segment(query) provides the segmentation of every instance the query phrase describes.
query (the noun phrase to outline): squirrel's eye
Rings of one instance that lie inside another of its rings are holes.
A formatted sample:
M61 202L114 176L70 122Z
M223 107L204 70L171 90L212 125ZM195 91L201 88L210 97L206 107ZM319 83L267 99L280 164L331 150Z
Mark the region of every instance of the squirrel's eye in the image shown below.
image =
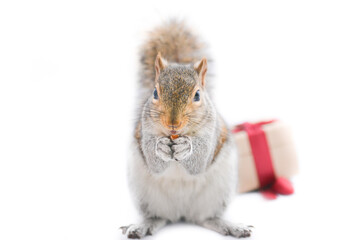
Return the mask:
M158 93L156 88L155 88L153 93L154 99L158 100L157 99L159 98Z
M194 101L200 101L200 93L198 89L194 97Z

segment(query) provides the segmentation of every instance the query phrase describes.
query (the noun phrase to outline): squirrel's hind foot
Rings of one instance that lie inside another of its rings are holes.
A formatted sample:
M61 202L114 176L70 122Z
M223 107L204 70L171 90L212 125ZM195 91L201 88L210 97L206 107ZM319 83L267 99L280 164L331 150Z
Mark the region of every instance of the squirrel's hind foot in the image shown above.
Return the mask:
M223 235L227 235L232 236L238 238L246 237L250 237L252 233L253 226L251 226L243 224L234 224L224 220L220 218L212 218L210 219L203 221L205 222L200 223L200 225L206 228L210 229L219 233Z
M121 229L123 234L127 236L127 238L132 239L140 239L144 237L149 235L153 235L156 232L161 228L167 224L167 222L165 219L157 218L151 218L147 219L143 222L139 224L132 224L127 226L123 226L118 229Z

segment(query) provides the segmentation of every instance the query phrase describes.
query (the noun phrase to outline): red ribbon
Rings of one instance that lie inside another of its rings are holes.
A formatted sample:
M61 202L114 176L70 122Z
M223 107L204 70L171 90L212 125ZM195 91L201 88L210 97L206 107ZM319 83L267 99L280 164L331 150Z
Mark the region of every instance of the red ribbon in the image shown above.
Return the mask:
M281 177L277 178L274 171L270 150L267 141L266 135L261 126L274 122L275 120L266 121L255 123L248 123L248 122L238 125L233 129L233 134L242 131L246 131L248 136L253 156L256 169L261 191L264 197L268 199L276 199L277 194L282 194L286 195L291 194L295 191L294 190L290 182L286 179Z

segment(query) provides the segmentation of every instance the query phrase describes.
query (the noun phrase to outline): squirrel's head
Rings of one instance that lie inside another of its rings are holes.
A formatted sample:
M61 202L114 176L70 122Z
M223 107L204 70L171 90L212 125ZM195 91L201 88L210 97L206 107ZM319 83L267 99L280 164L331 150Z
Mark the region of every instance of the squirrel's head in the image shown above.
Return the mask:
M162 58L159 52L155 61L155 85L152 97L151 103L150 117L158 123L159 123L163 131L170 135L182 134L184 130L188 130L200 124L206 119L206 106L205 78L207 70L207 60L204 58L199 62L192 64L169 64Z

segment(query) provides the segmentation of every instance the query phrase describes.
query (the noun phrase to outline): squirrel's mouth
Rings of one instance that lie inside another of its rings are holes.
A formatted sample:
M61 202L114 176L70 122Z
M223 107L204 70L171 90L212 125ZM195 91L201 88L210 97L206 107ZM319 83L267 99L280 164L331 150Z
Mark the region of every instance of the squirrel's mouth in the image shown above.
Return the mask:
M184 133L183 129L184 131L183 127L182 129L165 129L167 130L163 133L166 135L170 135L168 136L173 135L180 135L184 134Z

